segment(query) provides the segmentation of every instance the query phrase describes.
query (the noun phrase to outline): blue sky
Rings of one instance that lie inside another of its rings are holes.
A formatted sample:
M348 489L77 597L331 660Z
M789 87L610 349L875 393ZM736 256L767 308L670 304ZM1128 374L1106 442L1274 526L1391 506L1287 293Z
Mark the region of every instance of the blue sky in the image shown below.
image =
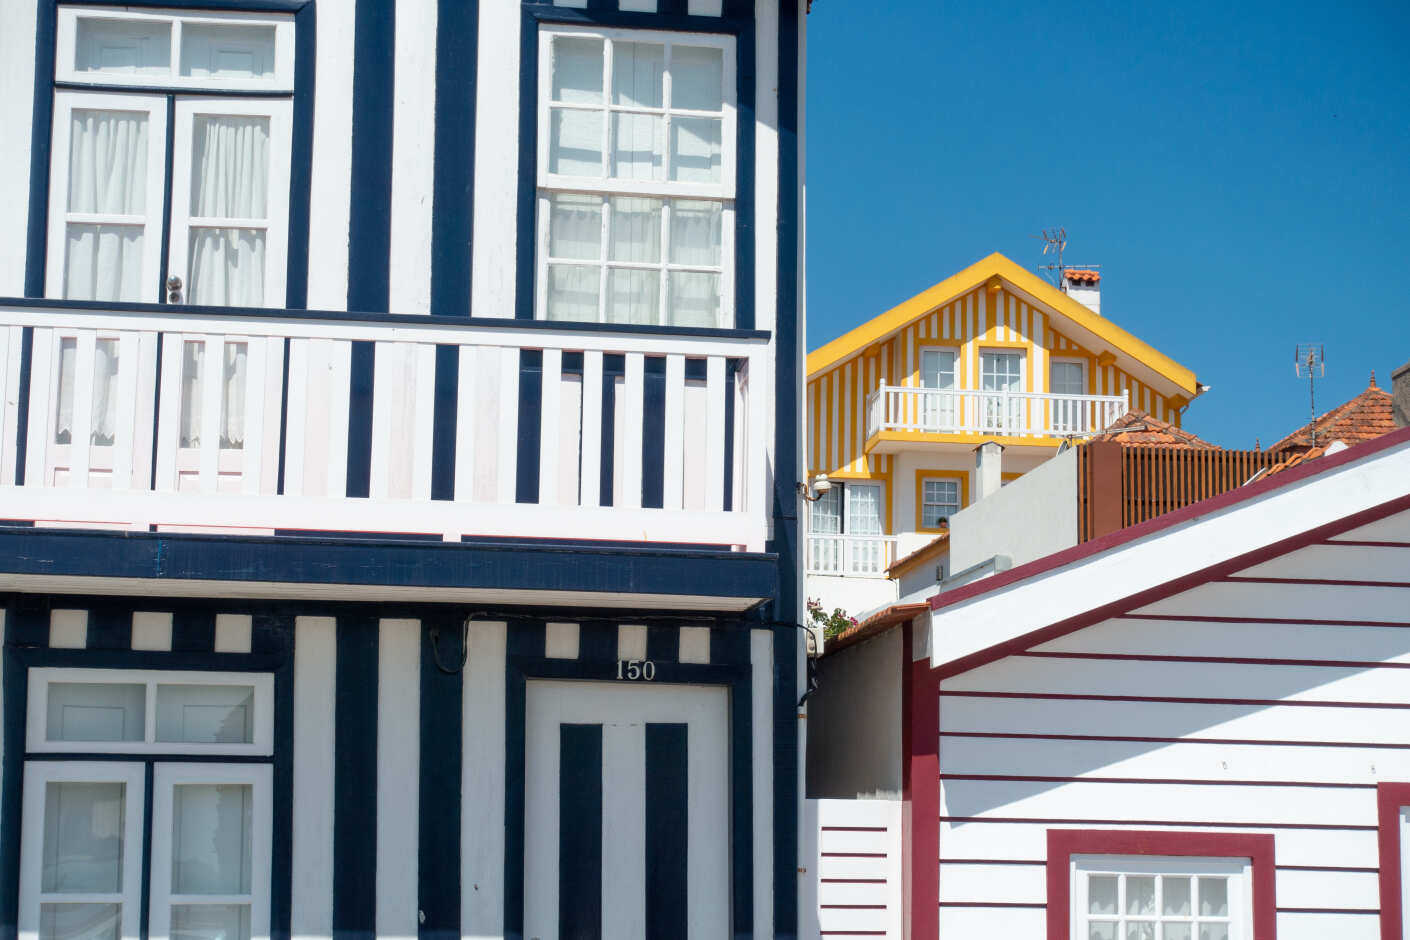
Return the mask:
M1070 238L1066 261L1102 265L1104 315L1194 370L1213 389L1186 411L1185 427L1223 446L1267 445L1308 419L1307 387L1293 376L1293 348L1300 341L1326 344L1327 376L1318 389L1319 412L1362 391L1373 368L1382 387L1410 356L1410 5L1400 1L1337 4L1133 4L941 3L930 0L815 0L808 24L807 230L808 346L812 349L995 250L1030 268L1043 262L1035 235L1044 227L1066 226Z

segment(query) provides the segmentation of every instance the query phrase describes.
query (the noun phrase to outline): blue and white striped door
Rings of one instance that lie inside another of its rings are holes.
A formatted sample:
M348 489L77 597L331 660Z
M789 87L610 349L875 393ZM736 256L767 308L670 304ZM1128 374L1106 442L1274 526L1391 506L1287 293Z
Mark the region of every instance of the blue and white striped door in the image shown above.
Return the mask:
M631 686L613 683L530 680L526 689L525 937L534 940L711 940L729 936L730 908L728 693L723 687L671 685Z

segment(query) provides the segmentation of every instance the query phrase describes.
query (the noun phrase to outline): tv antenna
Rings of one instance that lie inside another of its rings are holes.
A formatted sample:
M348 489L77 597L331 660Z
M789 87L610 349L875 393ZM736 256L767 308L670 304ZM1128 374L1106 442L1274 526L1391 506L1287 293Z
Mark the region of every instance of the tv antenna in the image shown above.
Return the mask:
M1050 254L1055 257L1056 262L1038 266L1038 271L1046 272L1055 285L1060 283L1063 266L1063 255L1068 239L1065 227L1058 227L1053 229L1043 229L1040 235L1030 236L1036 239L1040 239L1045 243L1042 252L1045 257Z
M1309 400L1311 416L1310 426L1311 444L1314 448L1317 444L1317 437L1315 399L1315 380L1325 376L1324 344L1297 344L1295 351L1295 373L1298 378L1306 378L1309 383Z

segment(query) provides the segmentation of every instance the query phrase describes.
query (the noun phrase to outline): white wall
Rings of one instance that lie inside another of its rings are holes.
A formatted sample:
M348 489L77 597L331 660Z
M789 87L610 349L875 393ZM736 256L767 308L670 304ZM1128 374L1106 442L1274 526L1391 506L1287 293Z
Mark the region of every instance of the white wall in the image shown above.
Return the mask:
M37 5L33 0L0 0L0 100L0 125L6 130L0 136L0 205L4 207L0 220L0 296L23 296L28 222L31 130L33 115L33 91L36 17Z
M821 658L818 663L818 687L808 699L807 797L812 798L899 798L901 787L901 726L904 720L901 708L902 629L898 626L874 638Z
M819 601L826 612L830 613L838 607L849 615L860 619L861 615L897 601L896 582L883 577L852 577L808 575L805 580L805 590L807 598Z
M1403 668L1410 663L1410 613L1398 588L1228 580L1208 584L1033 648L1044 655L1008 657L941 682L941 930L965 935L970 926L1000 915L1009 935L1042 936L1045 913L1040 907L996 910L985 904L1045 904L1045 834L1050 827L1202 830L1272 832L1276 838L1278 929L1280 940L1379 938L1376 783L1410 781L1410 687ZM1235 577L1410 581L1410 512L1244 570ZM1325 625L1324 619L1368 621L1368 625ZM1385 546L1337 545L1337 541L1380 541ZM966 775L996 775L1004 780L957 779Z
M904 804L898 800L805 800L800 838L800 879L803 902L800 906L799 938L813 940L825 936L879 936L899 940L905 935L903 894L904 886L902 827Z
M959 572L1001 554L1009 555L1016 566L1078 544L1077 493L1077 452L1075 448L1056 456L1003 487L999 492L966 508L950 519L950 556L952 573Z

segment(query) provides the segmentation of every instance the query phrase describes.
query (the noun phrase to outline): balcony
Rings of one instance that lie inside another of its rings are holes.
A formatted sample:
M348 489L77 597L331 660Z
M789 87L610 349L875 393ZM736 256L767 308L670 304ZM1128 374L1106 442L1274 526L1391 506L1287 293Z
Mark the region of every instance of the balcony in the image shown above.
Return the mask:
M886 571L896 559L897 537L884 535L853 535L808 533L807 538L807 574L849 577L884 578Z
M768 334L754 331L613 329L519 321L297 312L0 300L0 518L45 526L243 534L374 533L446 540L541 538L705 545L762 552L766 535L766 407L771 403ZM368 376L370 388L352 388L357 375ZM368 495L350 499L349 480Z
M937 434L965 434L1012 437L1046 437L1099 434L1129 410L1127 395L1070 395L1024 392L1000 392L883 386L867 398L868 438L884 432L913 432Z

